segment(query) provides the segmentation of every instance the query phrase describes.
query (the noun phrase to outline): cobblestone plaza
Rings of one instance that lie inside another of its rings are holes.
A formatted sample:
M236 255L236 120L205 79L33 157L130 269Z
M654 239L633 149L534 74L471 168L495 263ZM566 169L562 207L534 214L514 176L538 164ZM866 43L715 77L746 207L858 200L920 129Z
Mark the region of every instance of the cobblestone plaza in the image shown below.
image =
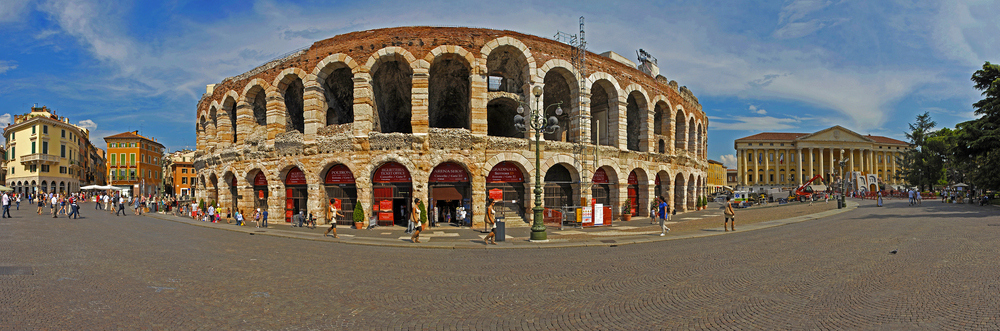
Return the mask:
M890 200L883 209L861 200L857 209L823 218L756 230L744 230L699 238L616 246L528 249L479 248L447 250L356 245L227 231L143 216L114 217L83 204L84 220L37 216L28 208L13 212L16 218L0 220L0 312L1 330L50 329L291 330L354 329L624 329L971 329L994 330L1000 328L997 294L1000 288L996 257L1000 251L1000 217L996 208L929 202L925 205L910 208L904 200ZM721 223L697 231L718 233Z

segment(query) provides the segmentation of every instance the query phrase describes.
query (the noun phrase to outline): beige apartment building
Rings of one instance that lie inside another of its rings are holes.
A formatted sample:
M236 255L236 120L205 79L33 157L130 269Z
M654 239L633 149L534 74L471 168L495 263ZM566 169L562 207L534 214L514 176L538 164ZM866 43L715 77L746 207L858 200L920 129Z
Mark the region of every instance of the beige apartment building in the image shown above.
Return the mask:
M70 123L68 119L57 115L50 109L44 107L32 107L30 113L14 116L14 123L4 128L4 136L7 142L7 185L19 193L40 192L56 192L65 193L78 191L82 183L86 184L91 179L88 175L90 152L93 148L89 140L89 131L85 128Z

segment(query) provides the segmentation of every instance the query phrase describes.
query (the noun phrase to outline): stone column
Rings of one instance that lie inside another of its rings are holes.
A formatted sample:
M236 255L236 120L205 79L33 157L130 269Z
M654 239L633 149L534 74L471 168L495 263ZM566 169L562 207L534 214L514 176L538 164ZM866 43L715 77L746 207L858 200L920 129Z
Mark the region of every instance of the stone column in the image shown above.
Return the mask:
M487 76L479 73L479 66L472 66L474 71L470 76L470 92L471 96L470 109L470 126L472 135L487 135L488 131L487 111L488 97L488 87Z
M354 74L353 78L354 90L353 111L354 109L354 122L352 126L353 135L356 137L367 137L369 132L381 132L375 106L372 90L370 83L371 79L370 73L366 72L359 72Z
M765 148L763 157L764 163L764 183L767 184L773 184L771 180L770 181L771 169L770 160L769 158L771 154L771 150L770 149L766 149Z
M759 150L755 149L751 149L752 153L751 156L753 165L753 169L752 180L750 184L753 185L759 184L759 165L760 167L759 161L760 155Z
M307 174L307 207L308 211L306 217L311 211L317 219L317 224L328 224L332 216L329 214L328 201L325 190L325 186L318 176Z
M216 148L222 148L227 147L232 145L232 125L229 116L228 112L221 112L218 117L223 119L218 121L216 129Z
M826 173L823 168L827 165L824 162L824 155L825 151L822 147L818 149L818 154L817 152L818 158L817 171L820 176L825 180L823 181L827 181L826 177Z
M272 87L266 91L266 110L267 123L266 127L268 140L273 140L277 135L286 132L287 114L283 97L274 87Z
M795 182L800 186L805 182L803 182L802 169L802 156L803 156L801 147L796 150L797 157L796 180Z
M738 154L737 173L739 177L739 181L738 182L742 185L746 185L746 175L747 171L746 164L746 149L739 149Z
M856 171L855 170L855 161L856 157L854 156L855 150L853 149L847 149L849 157L848 155L849 164L847 173ZM861 165L861 162L857 163Z
M303 142L315 142L317 132L321 128L327 125L326 120L326 115L328 107L327 101L322 87L314 75L308 74L304 81L303 105L304 117L304 123ZM327 208L323 205L324 210L329 209Z
M419 67L414 69L412 78L411 111L411 120L412 132L415 134L427 134L429 130L429 67Z
M252 105L251 105L244 101L239 101L236 106L237 122L237 126L236 130L237 138L236 144L240 145L244 144L247 136L252 132L254 127L257 125L253 113Z
M612 143L612 146L616 146L621 150L628 150L627 145L627 134L621 134L627 132L627 120L622 120L627 118L627 104L626 99L621 96L619 96L617 112L614 117L617 122L618 126L612 126L611 128L615 132L608 132L609 139L615 139L616 143ZM688 151L691 158L695 158L696 152L696 148ZM613 109L609 109L610 112ZM689 141L691 140L689 136Z

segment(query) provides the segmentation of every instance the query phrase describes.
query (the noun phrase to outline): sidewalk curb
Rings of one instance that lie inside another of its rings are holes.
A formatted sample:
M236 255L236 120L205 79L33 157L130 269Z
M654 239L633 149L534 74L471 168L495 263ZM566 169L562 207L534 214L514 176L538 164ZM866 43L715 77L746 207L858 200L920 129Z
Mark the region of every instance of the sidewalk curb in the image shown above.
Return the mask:
M662 237L646 235L638 236L610 237L615 238L613 243L606 239L602 240L562 241L543 243L519 242L503 242L494 246L486 246L477 243L462 241L437 242L429 241L425 243L417 244L401 241L397 239L351 238L334 239L327 237L318 237L312 234L308 235L279 229L269 229L261 230L257 228L228 227L213 223L190 220L180 217L156 213L149 213L144 215L152 218L196 226L227 231L294 239L319 241L342 244L388 247L432 249L546 249L580 247L614 247L622 245L641 244L664 241L699 238L730 234L730 232L701 232L675 236L666 236ZM742 227L740 232L752 231L817 219L831 216L854 210L859 206L858 202L847 200L845 208L829 210L812 214L793 217L785 219L766 221Z

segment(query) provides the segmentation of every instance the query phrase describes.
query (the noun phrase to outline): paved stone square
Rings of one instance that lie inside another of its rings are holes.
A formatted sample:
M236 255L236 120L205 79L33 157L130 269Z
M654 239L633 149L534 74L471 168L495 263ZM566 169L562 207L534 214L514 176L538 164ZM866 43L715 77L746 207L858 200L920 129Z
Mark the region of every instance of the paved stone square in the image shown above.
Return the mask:
M425 249L356 245L227 231L149 217L114 217L85 204L81 210L87 218L76 220L39 216L24 207L11 219L0 219L0 274L0 295L0 330L46 329L287 330L356 329L735 329L1000 329L1000 266L1000 208L927 202L912 208L904 201L892 200L883 209L861 200L857 209L829 217L767 228L705 237L620 246L525 249Z

